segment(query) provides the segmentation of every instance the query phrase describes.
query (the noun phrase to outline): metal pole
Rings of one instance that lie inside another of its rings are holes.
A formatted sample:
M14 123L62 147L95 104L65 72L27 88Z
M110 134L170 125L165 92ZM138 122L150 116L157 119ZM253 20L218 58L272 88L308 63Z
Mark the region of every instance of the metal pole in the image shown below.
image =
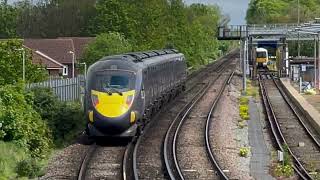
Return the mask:
M75 63L74 65L75 61L75 55L73 51L72 54L72 78L74 78L75 70L74 72L75 67Z
M245 51L246 45L246 40L244 41L243 50L243 93L245 96L246 92L246 88L247 90L246 85L246 54L245 56L246 50Z
M84 74L85 72L85 78L86 80L87 72L87 66L85 62L84 63L85 69Z
M300 59L301 52L300 39L300 33L298 33L298 58Z
M317 75L316 71L317 63L317 46L316 35L314 38L314 87L316 87L317 81Z
M23 48L22 53L23 58L22 56L23 60L23 80L25 83L25 70L26 72L25 67L25 51Z
M320 34L318 34L318 71L320 71ZM320 72L318 72L318 89L320 89Z

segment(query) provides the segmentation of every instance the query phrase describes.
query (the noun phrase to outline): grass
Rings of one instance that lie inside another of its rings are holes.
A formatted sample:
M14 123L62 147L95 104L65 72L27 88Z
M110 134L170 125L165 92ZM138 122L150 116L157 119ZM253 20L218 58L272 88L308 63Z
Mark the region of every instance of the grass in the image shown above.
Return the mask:
M17 179L18 175L16 172L16 167L18 163L19 162L27 158L27 154L23 151L18 146L13 143L11 143L0 141L0 180L9 179Z
M31 159L29 154L25 152L17 145L11 142L8 142L0 141L0 180L15 179L21 180L33 178L40 176L44 174L44 168L47 164L49 160L42 160L40 161L35 159Z
M259 88L253 85L251 80L247 80L247 87L246 94L247 96L251 96L255 98L257 98L259 93Z

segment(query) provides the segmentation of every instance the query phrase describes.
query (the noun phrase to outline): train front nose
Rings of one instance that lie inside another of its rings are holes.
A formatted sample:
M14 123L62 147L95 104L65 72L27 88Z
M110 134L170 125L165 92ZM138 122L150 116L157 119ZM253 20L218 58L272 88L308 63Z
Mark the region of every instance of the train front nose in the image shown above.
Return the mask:
M120 92L114 93L104 93L92 90L92 103L94 107L93 111L89 112L89 121L91 121L91 125L95 128L96 131L104 135L115 135L120 134L128 129L135 121L134 113L135 112L131 111L135 92L134 90L126 92L118 93Z

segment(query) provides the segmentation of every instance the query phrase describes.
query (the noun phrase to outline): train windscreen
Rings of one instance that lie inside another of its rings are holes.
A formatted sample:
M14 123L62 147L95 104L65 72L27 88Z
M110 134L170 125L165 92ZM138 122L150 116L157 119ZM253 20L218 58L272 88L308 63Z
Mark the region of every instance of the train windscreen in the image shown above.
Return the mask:
M256 55L257 53L257 58L266 58L267 57L266 52L257 52Z
M135 77L134 73L125 71L105 71L103 72L99 72L96 74L95 81L93 89L97 91L104 92L111 92L115 90L119 92L124 92L132 90L136 89L135 88Z

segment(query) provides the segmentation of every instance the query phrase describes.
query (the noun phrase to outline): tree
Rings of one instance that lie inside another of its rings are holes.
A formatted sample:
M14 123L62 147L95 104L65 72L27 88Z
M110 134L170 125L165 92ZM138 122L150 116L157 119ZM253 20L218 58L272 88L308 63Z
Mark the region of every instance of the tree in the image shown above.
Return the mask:
M0 69L1 67L0 76L0 85L9 84L14 84L21 80L23 72L22 55L21 51L17 50L22 48L22 41L20 40L2 40L4 41L0 41ZM46 77L46 72L40 67L32 64L31 60L30 53L27 49L25 49L26 53L26 82L36 82L44 80Z
M110 32L108 33L103 33L97 36L94 42L93 42L86 47L83 60L84 61L88 64L92 64L97 61L103 57L110 55L118 54L132 51L132 47L130 43L126 40L124 36L119 33L115 32Z
M7 4L6 0L0 0L0 39L3 38L9 38L16 37L16 19L18 14L17 13L17 9Z

